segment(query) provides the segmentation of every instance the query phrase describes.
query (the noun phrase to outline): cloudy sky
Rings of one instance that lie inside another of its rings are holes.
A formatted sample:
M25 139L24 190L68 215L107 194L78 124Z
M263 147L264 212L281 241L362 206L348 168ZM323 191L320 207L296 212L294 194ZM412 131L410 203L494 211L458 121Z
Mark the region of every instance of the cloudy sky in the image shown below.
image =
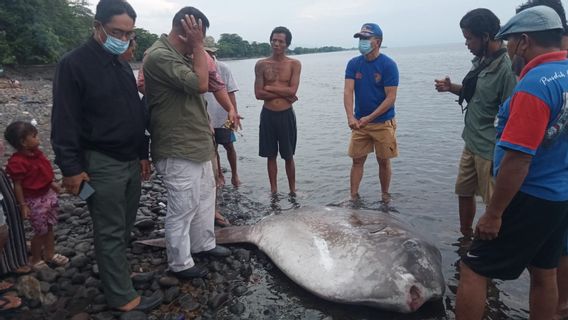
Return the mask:
M205 13L211 24L208 34L218 38L221 33L236 33L247 41L267 42L271 31L275 27L281 25L288 27L292 32L293 37L291 48L296 46L309 47L331 46L352 47L357 45L352 36L364 22L376 22L383 28L385 46L395 47L462 42L463 38L459 26L460 19L469 10L482 7L492 10L500 19L503 24L514 15L514 9L527 0L304 0L275 1L271 0L192 0L128 0L138 13L137 26L156 34L167 33L171 25L171 20L176 12L184 6L193 6ZM94 13L97 0L89 0ZM567 8L567 1L563 0L563 4Z

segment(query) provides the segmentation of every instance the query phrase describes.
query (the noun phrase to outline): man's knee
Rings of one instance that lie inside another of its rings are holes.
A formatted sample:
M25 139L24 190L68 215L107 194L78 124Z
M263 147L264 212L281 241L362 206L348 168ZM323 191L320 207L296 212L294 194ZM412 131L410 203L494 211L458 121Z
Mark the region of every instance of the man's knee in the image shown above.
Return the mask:
M233 143L226 143L228 144L223 144L223 146L227 152L234 152L234 147Z
M531 287L544 287L554 285L556 284L557 274L557 268L551 269L545 269L533 267L528 267L531 281Z
M365 155L364 157L354 158L353 159L353 166L356 167L361 167L363 166L365 162L367 157Z
M390 159L384 159L377 157L377 161L380 167L384 168L388 168L390 165Z

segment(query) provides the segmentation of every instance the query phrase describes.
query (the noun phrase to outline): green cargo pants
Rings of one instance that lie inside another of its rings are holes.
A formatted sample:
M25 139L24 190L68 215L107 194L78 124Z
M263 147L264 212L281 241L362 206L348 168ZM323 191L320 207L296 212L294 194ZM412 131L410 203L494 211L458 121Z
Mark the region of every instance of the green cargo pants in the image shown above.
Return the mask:
M87 151L85 155L87 163L87 172L90 178L89 184L95 189L95 193L86 201L92 218L94 231L95 252L101 280L108 305L114 308L123 306L138 296L133 286L130 276L130 267L126 257L126 249L129 243L130 234L136 217L141 191L140 164L139 160L127 161L119 161L96 151Z

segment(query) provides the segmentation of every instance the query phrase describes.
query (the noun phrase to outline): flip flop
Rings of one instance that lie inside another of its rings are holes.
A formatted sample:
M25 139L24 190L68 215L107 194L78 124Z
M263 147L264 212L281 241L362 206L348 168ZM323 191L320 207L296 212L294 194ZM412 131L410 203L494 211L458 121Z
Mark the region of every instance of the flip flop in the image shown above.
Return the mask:
M0 281L0 293L4 293L12 289L14 285L13 283L6 281Z
M51 258L51 259L46 260L46 263L57 267L64 266L69 262L69 258L63 255L56 253Z
M31 266L32 270L37 271L42 269L49 268L49 267L45 261L42 260L36 263Z
M24 265L12 272L18 275L23 275L31 273L34 270L28 265Z
M16 296L4 295L5 296L0 296L0 312L1 312L18 309L22 306L22 302L20 298ZM11 305L11 307L7 306Z

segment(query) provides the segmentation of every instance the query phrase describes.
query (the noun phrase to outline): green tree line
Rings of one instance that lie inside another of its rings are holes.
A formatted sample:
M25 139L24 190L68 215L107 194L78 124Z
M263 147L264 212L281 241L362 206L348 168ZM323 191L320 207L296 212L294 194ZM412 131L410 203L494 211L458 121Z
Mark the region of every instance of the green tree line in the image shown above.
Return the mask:
M269 43L259 43L255 41L251 43L243 39L237 34L233 34L223 33L220 37L217 43L218 48L217 55L220 58L245 58L262 57L271 55L271 47ZM292 50L288 49L288 54L299 54L318 53L339 51L346 50L345 48L330 46L326 46L318 48L310 48L296 47Z
M24 65L56 63L63 54L79 46L92 35L94 14L88 7L88 0L0 0L0 65ZM267 56L271 55L271 48L269 43L261 43L254 41L250 43L238 35L225 33L221 35L218 44L219 50L217 54L219 58L230 58L237 59ZM137 40L137 48L135 52L135 61L141 61L144 51L148 48L158 39L157 35L140 28L136 28ZM298 54L337 51L344 49L337 47L307 48L297 47L287 53L292 54Z

